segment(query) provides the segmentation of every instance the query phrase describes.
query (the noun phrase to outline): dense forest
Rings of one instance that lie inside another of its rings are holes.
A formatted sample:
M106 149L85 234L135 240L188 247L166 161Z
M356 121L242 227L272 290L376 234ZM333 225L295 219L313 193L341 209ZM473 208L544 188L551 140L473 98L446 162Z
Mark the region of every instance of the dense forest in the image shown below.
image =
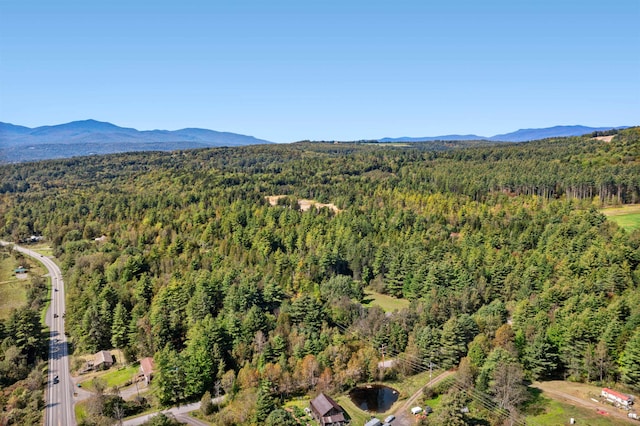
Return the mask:
M611 142L581 137L443 150L430 150L430 144L306 143L197 150L168 153L132 153L0 166L0 234L15 241L40 233L49 240L64 270L67 293L67 323L76 353L121 348L130 360L153 355L158 366L158 397L163 405L198 399L207 391L237 395L252 391L245 411L218 417L219 424L264 423L276 399L318 391L339 392L390 374L408 374L432 362L445 369L461 365L473 387L497 397L496 381L511 367L526 380L555 377L614 384L640 393L640 231L630 233L605 219L598 206L640 202L640 127L620 131ZM411 301L409 308L390 313L362 305L365 288ZM420 361L393 373L377 369L383 346L388 355L407 354ZM301 198L334 204L336 208L300 209ZM273 206L266 197L282 195Z

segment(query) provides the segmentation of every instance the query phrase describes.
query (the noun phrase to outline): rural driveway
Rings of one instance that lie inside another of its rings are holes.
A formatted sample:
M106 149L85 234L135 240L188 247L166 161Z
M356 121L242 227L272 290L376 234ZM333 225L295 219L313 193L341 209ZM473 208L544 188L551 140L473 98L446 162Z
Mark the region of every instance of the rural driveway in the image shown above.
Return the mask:
M569 404L595 410L601 410L606 411L609 415L629 422L637 425L638 422L628 417L626 412L623 412L614 407L597 402L590 399L582 398L560 390L565 382L559 381L548 381L546 382L534 382L532 386L543 391L545 395L559 401L568 403Z
M396 416L396 420L393 422L394 426L407 426L415 424L415 416L409 412L411 408L416 405L416 401L422 396L423 389L434 386L454 373L453 371L445 371L428 382L396 409L393 414Z
M161 411L163 414L171 414L178 420L194 426L209 426L208 424L189 416L188 413L200 409L201 402L197 402ZM123 426L136 426L141 425L160 412L157 412L148 414L121 422ZM224 396L219 397L211 399L214 404L219 404L224 400Z

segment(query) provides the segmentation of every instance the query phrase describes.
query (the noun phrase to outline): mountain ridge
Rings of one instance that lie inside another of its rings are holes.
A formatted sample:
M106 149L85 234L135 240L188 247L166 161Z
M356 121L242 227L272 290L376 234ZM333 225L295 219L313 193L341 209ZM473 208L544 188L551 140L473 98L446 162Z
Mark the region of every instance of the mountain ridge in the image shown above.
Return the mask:
M580 125L559 125L554 127L520 129L516 131L508 133L495 135L489 137L472 134L468 135L452 135L417 137L406 137L392 138L388 137L377 140L380 142L408 142L431 141L478 140L484 140L496 142L523 142L554 137L580 136L597 131L605 131L615 129L623 129L630 126L591 127Z
M272 142L250 136L227 132L223 132L206 129L190 128L175 130L138 130L134 128L121 127L111 123L89 119L54 125L41 126L33 128L0 122L0 138L5 144L16 145L32 145L47 144L100 143L106 140L134 141L144 143L177 142L183 141L198 142L215 146L231 146Z
M225 146L229 147L273 143L269 141L231 132L223 132L201 128L186 128L175 130L139 130L92 119L88 119L53 125L48 125L31 128L0 121L0 164L90 155L138 151L171 151L175 150ZM521 142L556 137L577 136L591 133L595 131L605 131L613 129L622 129L629 126L591 127L579 125L564 126L560 125L546 128L530 128L488 137L471 134L462 135L456 134L437 136L387 138L377 139L381 142L462 141L484 140L491 142Z
M228 132L223 132L206 129L190 128L175 130L138 130L134 128L121 127L111 123L88 119L61 124L41 126L33 128L0 122L0 163L20 162L98 154L138 151L169 151L185 149L228 146L228 147L258 144L269 144L273 142L250 136Z

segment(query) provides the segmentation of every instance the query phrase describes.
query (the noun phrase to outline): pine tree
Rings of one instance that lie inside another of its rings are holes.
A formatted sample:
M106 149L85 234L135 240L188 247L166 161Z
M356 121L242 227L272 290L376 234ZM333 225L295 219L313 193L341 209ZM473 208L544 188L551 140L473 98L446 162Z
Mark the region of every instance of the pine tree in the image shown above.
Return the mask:
M466 352L465 330L462 327L457 318L453 317L444 324L441 336L442 358L442 368L450 368L458 363L460 359Z
M263 380L260 384L257 397L256 406L256 411L254 417L255 422L259 424L263 424L271 412L273 412L277 407L276 403L271 393L271 383L267 380Z
M558 365L558 359L557 348L551 344L543 334L538 334L532 343L526 346L523 355L523 361L532 378L536 380L548 376L556 370Z
M265 421L265 426L296 426L299 424L292 415L288 411L281 409L276 409L269 414Z
M621 364L620 368L622 381L626 383L636 390L640 392L640 330L639 328L628 342L626 346L621 360Z
M128 314L123 304L120 301L116 306L113 316L113 321L111 331L111 342L114 347L122 349L127 346L128 342Z

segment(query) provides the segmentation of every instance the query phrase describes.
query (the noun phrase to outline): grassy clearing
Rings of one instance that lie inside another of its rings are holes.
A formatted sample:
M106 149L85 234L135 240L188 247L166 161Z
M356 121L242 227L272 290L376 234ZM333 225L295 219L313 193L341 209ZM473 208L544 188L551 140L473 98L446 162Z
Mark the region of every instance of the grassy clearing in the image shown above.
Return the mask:
M640 229L640 207L639 203L634 205L627 205L620 207L602 209L601 212L611 220L615 222L620 226L629 231Z
M34 251L47 257L52 257L53 255L53 250L50 246L43 244L36 244L38 245L30 246L29 248Z
M74 407L75 414L77 422L80 423L87 418L88 415L87 406L88 401L84 400L86 401L81 401L76 403Z
M370 414L359 409L351 400L348 395L342 395L336 398L336 402L344 409L351 419L351 425L362 425L372 418Z
M130 366L122 367L118 369L113 369L103 372L97 374L80 382L80 387L89 391L95 391L92 380L94 378L98 378L105 381L107 390L116 386L123 386L126 382L130 381L139 370L139 366L136 364Z
M410 303L408 300L402 299L397 299L397 298L372 291L373 290L365 289L365 297L362 304L365 306L378 306L382 308L385 312L392 312L397 310L401 310L409 307Z
M13 274L16 267L16 262L14 258L10 257L0 258L0 320L6 319L12 310L23 306L26 302L26 284L28 280L19 279Z
M429 371L410 376L405 378L401 378L397 380L390 380L383 382L383 384L392 388L399 392L399 398L397 403L400 403L404 400L410 397L427 383L429 382ZM433 377L436 377L441 371L433 371Z
M311 398L307 397L300 397L292 400L288 400L284 405L284 408L288 408L297 407L304 410L304 408L309 407L310 402Z
M441 401L442 396L440 395L439 395L435 397L428 400L424 401L424 406L428 406L435 410L439 409Z
M574 406L542 397L537 397L542 399L536 414L526 416L526 420L532 424L551 425L560 425L569 424L569 419L573 417L578 425L603 426L629 425L627 421L610 416L601 415L594 410Z

